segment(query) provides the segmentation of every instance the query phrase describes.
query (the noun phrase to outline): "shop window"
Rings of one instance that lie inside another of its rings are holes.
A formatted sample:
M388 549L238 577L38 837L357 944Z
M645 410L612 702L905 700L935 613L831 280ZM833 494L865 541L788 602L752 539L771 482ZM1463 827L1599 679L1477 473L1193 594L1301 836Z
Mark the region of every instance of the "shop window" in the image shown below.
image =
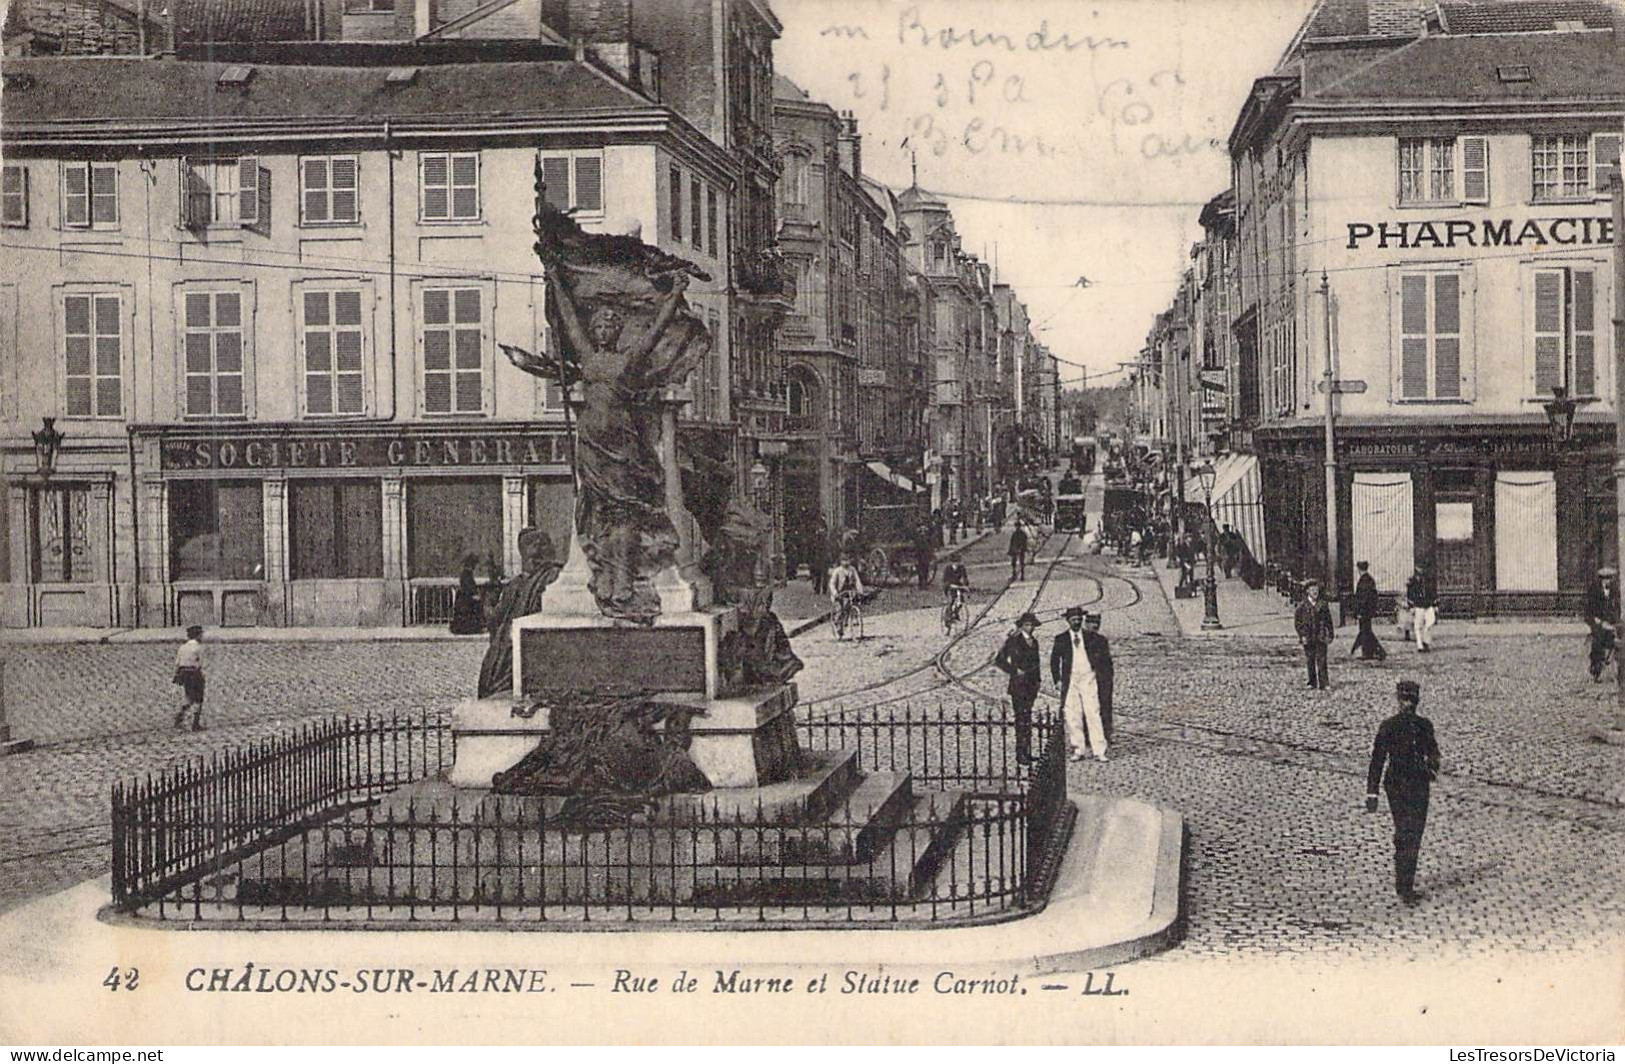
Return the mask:
M300 302L302 314L301 335L304 351L304 412L313 416L359 414L365 413L364 362L365 333L363 328L362 293L358 288L306 290Z
M54 485L33 490L32 556L34 560L34 581L41 583L88 583L94 578L90 541L90 492L88 486Z
M65 411L69 417L119 417L122 412L122 299L117 292L66 294L62 299L64 350Z
M426 413L482 413L484 408L483 355L484 292L478 288L426 288L420 293L424 408Z
M1464 276L1457 272L1399 272L1395 289L1398 306L1396 316L1399 385L1396 395L1402 400L1457 399L1467 398L1467 335L1465 317Z
M377 579L383 576L381 490L378 480L293 480L288 485L290 571L293 580L342 579Z
M1572 397L1593 397L1598 392L1598 339L1601 326L1597 270L1584 267L1535 268L1531 290L1531 313L1535 395L1550 396L1555 386L1566 387Z
M242 296L240 291L191 292L185 294L183 302L183 335L185 414L189 417L238 416L244 414L244 334Z
M264 574L264 540L262 487L260 481L175 480L168 484L171 580L260 580Z
M460 572L462 559L470 553L482 560L490 556L499 560L505 555L501 540L503 527L502 484L499 478L418 478L407 482L407 527L409 575L414 578L455 578Z
M358 159L352 155L334 156L305 157L300 160L301 188L301 224L310 225L354 223L359 219Z
M574 512L575 498L573 481L568 477L527 477L529 525L547 533L553 545L558 562L562 565L567 558L574 524Z

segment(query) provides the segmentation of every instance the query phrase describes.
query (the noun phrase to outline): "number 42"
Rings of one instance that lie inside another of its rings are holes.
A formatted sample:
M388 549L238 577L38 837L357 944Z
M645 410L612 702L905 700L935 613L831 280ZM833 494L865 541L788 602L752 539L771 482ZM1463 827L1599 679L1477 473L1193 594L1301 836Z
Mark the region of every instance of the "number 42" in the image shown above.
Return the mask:
M121 989L132 991L138 988L140 977L139 969L131 968L122 970L115 966L109 972L102 982L109 990L115 992Z

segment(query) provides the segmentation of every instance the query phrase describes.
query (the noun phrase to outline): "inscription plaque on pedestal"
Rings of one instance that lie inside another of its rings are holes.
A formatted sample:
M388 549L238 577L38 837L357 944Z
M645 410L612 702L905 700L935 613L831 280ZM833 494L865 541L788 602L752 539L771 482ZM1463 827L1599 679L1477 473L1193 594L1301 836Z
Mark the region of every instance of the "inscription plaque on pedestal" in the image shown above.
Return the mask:
M588 690L610 693L706 692L707 688L707 662L705 632L703 628L674 626L645 628L525 628L520 635L520 684L523 695L534 697Z

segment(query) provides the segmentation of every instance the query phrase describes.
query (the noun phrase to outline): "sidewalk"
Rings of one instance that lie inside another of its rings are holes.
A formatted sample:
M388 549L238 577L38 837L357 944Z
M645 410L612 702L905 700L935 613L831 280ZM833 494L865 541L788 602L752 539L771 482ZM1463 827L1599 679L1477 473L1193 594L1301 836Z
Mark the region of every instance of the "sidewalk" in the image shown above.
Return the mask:
M1218 611L1223 627L1216 630L1202 630L1204 604L1201 592L1204 566L1197 566L1198 592L1194 598L1178 599L1175 594L1179 571L1167 569L1165 560L1155 559L1150 566L1185 637L1239 636L1296 639L1293 603L1270 587L1255 591L1238 577L1227 579L1218 574ZM1483 619L1441 618L1437 631L1469 628L1474 636L1528 636L1533 635L1584 636L1587 627L1579 621L1556 618ZM1381 641L1390 642L1397 638L1391 617L1377 619L1374 627ZM1339 628L1351 637L1357 625L1352 617ZM1146 574L1147 569L1123 568L1127 574ZM1334 618L1339 613L1334 603Z

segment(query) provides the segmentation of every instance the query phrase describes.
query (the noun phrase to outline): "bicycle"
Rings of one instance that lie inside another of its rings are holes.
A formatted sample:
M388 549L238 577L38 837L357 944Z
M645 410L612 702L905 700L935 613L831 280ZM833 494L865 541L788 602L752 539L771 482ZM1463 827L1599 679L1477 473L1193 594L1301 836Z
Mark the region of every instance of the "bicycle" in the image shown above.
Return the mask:
M863 612L856 593L849 591L838 594L832 620L837 639L844 639L846 631L855 624L858 632L856 638L863 639Z
M948 600L943 607L942 616L942 624L945 635L951 635L955 626L963 623L965 602L968 592L967 588L955 586L951 588Z

